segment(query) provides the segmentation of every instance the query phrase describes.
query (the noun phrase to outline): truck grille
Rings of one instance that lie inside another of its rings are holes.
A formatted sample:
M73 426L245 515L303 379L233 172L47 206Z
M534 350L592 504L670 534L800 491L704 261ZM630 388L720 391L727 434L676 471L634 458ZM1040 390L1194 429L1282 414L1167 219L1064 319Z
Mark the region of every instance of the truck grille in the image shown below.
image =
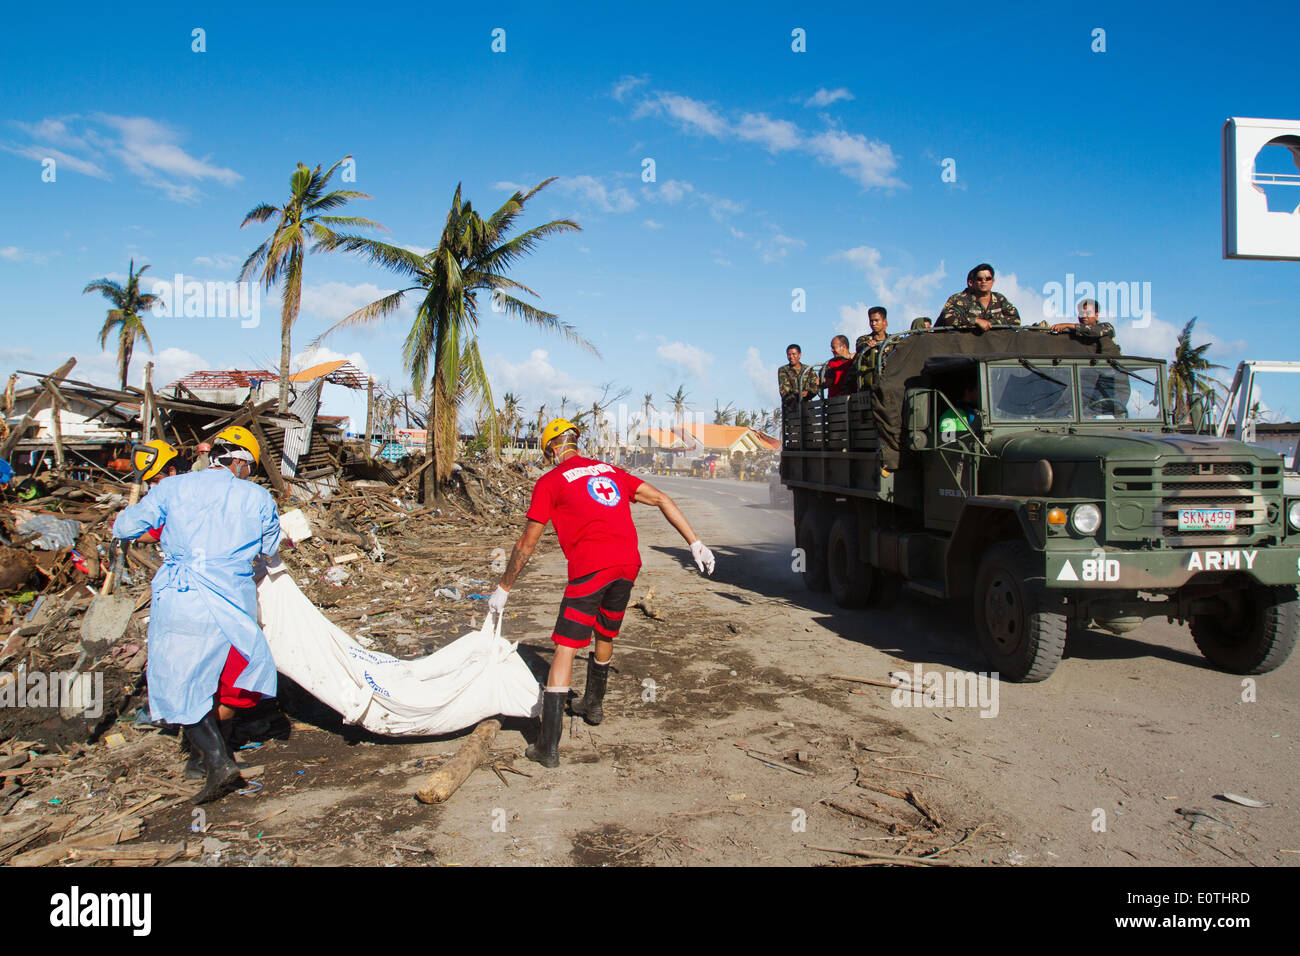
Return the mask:
M1159 468L1126 466L1116 468L1112 475L1112 488L1123 498L1138 493L1149 501L1155 499L1150 509L1147 527L1157 532L1168 545L1199 547L1238 544L1256 540L1268 532L1270 524L1277 519L1282 477L1280 465L1240 461L1178 461L1166 463ZM1178 530L1179 511L1186 508L1232 510L1235 515L1235 530Z

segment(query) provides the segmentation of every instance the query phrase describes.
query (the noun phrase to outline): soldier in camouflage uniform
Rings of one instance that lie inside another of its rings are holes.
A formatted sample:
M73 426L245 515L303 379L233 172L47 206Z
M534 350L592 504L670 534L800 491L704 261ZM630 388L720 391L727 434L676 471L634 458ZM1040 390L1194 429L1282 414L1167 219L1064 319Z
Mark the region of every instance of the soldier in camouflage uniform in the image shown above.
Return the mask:
M789 364L778 368L778 385L783 407L787 407L797 402L799 398L811 398L816 396L821 386L820 378L814 370L801 364L801 347L797 344L790 344L786 351Z
M994 326L1020 326L1020 316L1014 305L1003 295L993 291L994 271L991 265L982 263L970 271L967 278L968 286L965 291L952 295L945 304L936 323L937 327L976 328L986 331Z
M1098 303L1091 299L1084 299L1079 302L1077 309L1078 323L1059 323L1052 326L1051 331L1059 333L1068 332L1085 341L1094 341L1099 338L1114 335L1114 327L1110 322L1098 322Z
M870 389L874 385L875 369L875 351L887 338L887 310L883 307L877 306L867 310L872 332L858 337L855 344L856 352L853 366L858 369L858 390Z

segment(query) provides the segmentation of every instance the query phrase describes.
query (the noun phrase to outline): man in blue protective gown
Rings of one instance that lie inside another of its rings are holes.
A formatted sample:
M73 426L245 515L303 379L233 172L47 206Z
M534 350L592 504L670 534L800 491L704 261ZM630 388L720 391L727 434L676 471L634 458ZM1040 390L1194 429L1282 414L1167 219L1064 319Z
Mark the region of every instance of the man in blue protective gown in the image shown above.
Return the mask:
M261 452L249 430L231 426L215 436L209 468L162 479L139 504L121 511L113 525L113 537L131 541L151 528L162 527L160 546L165 560L152 580L152 608L149 626L147 671L151 717L182 726L192 753L201 763L206 783L192 801L197 804L219 798L242 783L238 766L230 755L220 720L276 692L276 669L267 641L259 626L253 559L266 558L272 574L284 569L276 554L281 535L277 509L268 491L248 480Z

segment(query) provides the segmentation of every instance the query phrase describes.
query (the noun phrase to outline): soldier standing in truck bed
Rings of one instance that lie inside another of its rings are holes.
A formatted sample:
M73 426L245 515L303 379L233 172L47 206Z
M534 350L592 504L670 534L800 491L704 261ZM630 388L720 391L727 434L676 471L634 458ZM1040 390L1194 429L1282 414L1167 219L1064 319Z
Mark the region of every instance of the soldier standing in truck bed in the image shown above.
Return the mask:
M983 263L970 270L967 277L967 290L950 296L945 304L936 323L936 327L975 328L986 331L995 326L1020 326L1020 317L1018 311L1008 299L1000 293L993 291L994 271L991 265Z
M1092 299L1083 299L1077 304L1077 323L1057 323L1051 327L1051 331L1058 333L1067 332L1084 341L1090 341L1107 336L1114 337L1114 326L1108 322L1099 322L1098 303Z
M821 386L820 378L815 371L801 363L801 346L792 343L786 349L788 364L778 368L778 385L783 408L793 405L801 398L811 398L816 396Z

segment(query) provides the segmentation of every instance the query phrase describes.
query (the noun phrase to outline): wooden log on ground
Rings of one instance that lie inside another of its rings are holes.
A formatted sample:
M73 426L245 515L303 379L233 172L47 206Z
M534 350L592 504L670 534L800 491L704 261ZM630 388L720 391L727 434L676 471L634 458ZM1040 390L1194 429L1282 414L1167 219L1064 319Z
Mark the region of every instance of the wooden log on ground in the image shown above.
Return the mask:
M455 755L430 776L424 788L417 792L417 798L421 803L432 804L444 802L454 793L488 754L500 728L500 722L494 718L480 723L465 740Z

